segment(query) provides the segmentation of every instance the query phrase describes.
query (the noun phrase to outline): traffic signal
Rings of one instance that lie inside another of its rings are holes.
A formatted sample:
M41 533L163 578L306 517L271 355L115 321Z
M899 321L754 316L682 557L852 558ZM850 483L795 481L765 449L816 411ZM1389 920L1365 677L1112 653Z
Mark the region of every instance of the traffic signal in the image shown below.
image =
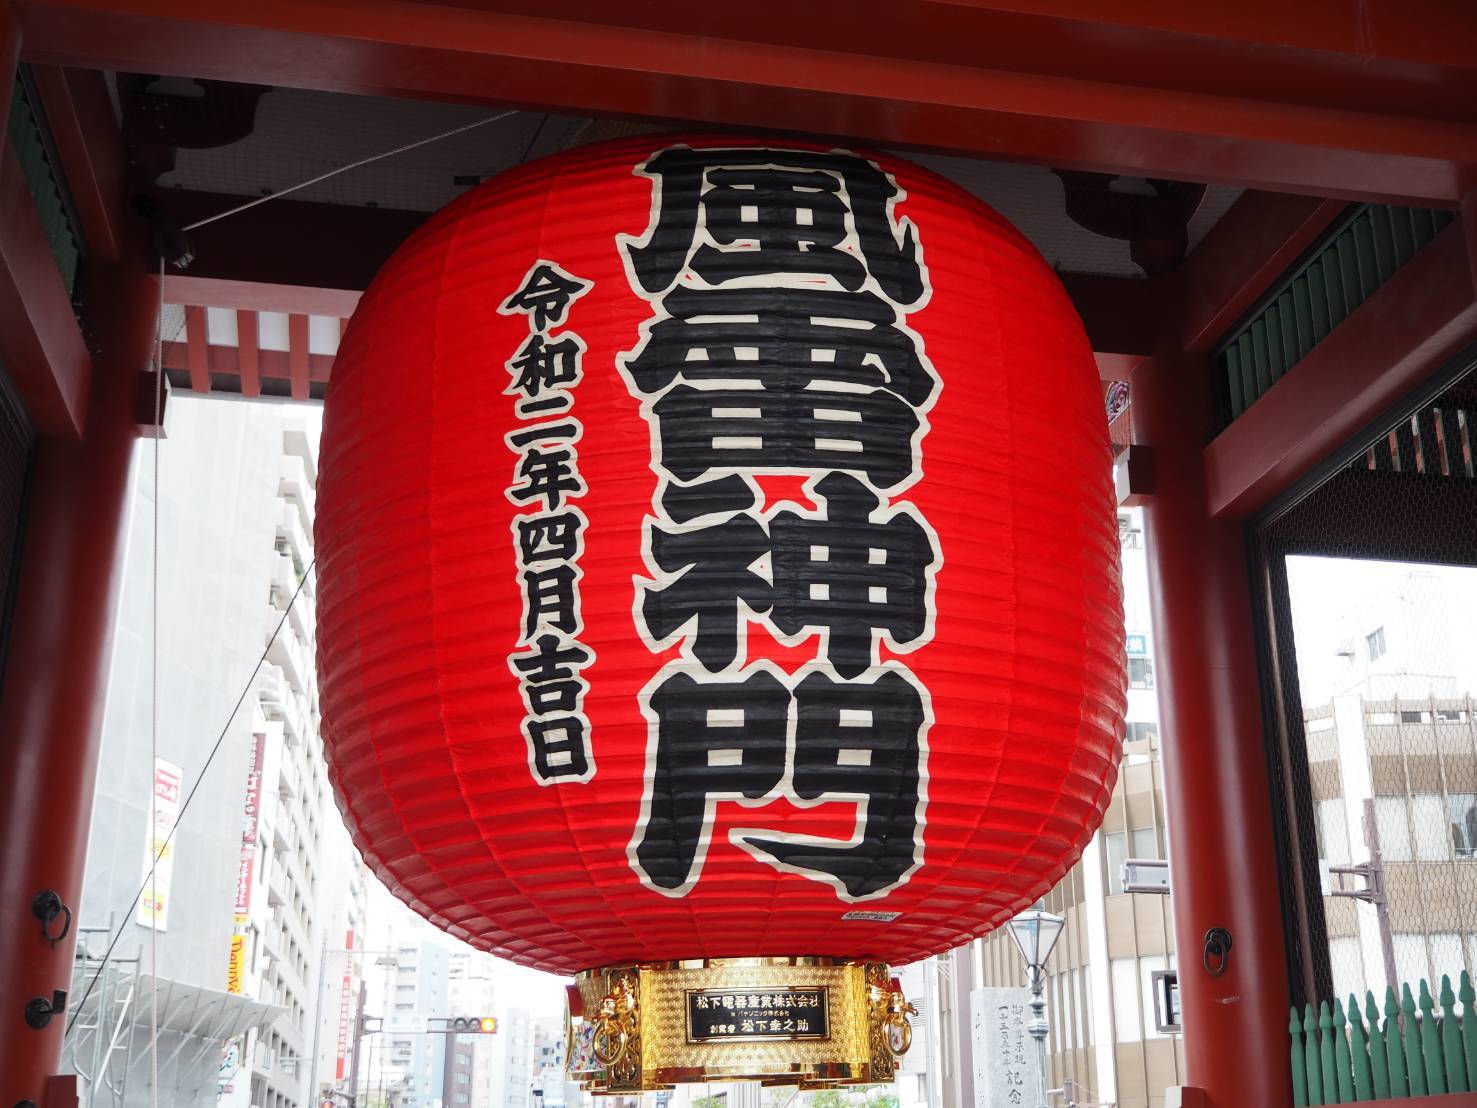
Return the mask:
M450 1034L494 1034L497 1030L497 1021L495 1017L487 1016L461 1016L431 1021L444 1025L432 1030L440 1030Z

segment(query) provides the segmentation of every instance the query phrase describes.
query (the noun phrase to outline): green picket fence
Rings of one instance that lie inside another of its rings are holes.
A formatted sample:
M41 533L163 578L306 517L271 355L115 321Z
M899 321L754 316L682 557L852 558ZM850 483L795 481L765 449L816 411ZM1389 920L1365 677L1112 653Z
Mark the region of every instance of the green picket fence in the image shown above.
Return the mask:
M1443 974L1439 998L1434 998L1425 979L1419 982L1419 1003L1406 983L1398 1000L1394 988L1386 989L1383 1024L1373 991L1367 992L1362 1014L1355 994L1349 994L1347 1009L1340 1000L1321 1003L1316 1014L1310 1003L1301 1014L1292 1008L1290 1026L1292 1083L1297 1108L1477 1090L1477 1016L1473 1016L1477 995L1468 972L1462 971L1458 993L1453 992L1450 977ZM1462 1016L1457 1015L1458 996L1463 1004Z

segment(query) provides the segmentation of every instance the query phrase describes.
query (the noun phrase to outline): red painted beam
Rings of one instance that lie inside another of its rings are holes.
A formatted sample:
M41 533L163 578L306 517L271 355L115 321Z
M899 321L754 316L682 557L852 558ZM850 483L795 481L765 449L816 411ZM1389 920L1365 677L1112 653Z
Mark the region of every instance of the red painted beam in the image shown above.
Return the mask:
M53 257L32 196L13 148L7 143L0 147L0 353L33 423L41 435L79 436L84 425L92 363L76 320L69 295Z
M1173 275L1175 309L1164 314L1177 330L1177 349L1198 353L1208 351L1256 302L1348 207L1340 201L1248 190L1234 203Z
M124 194L125 154L103 74L94 71L68 70L53 66L33 66L31 72L37 88L66 182L90 257L112 260L119 258Z
M1448 226L1205 449L1208 507L1217 517L1244 518L1267 504L1477 337L1477 301L1461 222Z
M253 398L260 396L260 369L258 344L259 334L259 317L257 311L237 310L238 352L238 372L241 396Z
M198 304L249 312L299 312L312 315L346 318L353 314L363 290L330 288L308 285L286 284L204 277L191 274L166 274L164 284L164 302L175 304Z
M292 399L301 401L308 399L310 394L310 380L308 338L308 316L300 314L290 314L289 319L289 363Z
M211 391L211 379L207 353L208 348L207 317L204 307L186 307L186 334L187 360L192 392L207 393Z
M251 356L255 363L257 387L255 392L247 392L248 375L247 356L242 348L217 345L207 347L206 356L209 373L212 377L240 377L242 384L241 396L260 396L260 382L267 380L291 382L293 370L289 352L252 349ZM191 363L187 342L163 343L163 363L167 371L189 371ZM330 355L308 354L307 369L309 382L325 381L330 378L334 357Z
M260 0L248 7L210 0L24 0L17 5L31 59L97 68L190 75L361 93L523 105L565 112L793 130L1084 168L1359 198L1407 198L1455 204L1477 159L1477 29L1470 14L1429 0L1361 5L1359 21L1324 0L1302 22L1296 48L1200 17L1133 17L1125 0L1101 16L1078 4L1036 15L980 4L916 3L902 10L870 0L849 8L759 0L727 15L672 0L636 5L573 3L555 19L525 2L486 0L477 7L392 0ZM1280 27L1289 17L1268 0L1254 4ZM1423 37L1410 33L1425 12L1433 29Z

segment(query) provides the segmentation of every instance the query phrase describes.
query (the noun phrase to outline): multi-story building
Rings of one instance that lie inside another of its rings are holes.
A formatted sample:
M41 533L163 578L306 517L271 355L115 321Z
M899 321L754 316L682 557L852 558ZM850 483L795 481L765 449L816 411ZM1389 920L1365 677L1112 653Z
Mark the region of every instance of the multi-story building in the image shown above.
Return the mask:
M533 1030L529 1013L526 1009L514 1006L501 1006L498 1011L498 1034L491 1037L492 1049L490 1087L494 1098L493 1103L506 1108L530 1108L534 1057L534 1043Z
M1341 999L1425 979L1436 985L1443 974L1477 971L1477 663L1477 571L1393 566L1332 567L1312 559L1290 573L1304 707L1303 720L1333 995ZM1333 622L1333 639L1320 642L1309 622L1309 606L1325 605L1308 575L1357 572L1366 583ZM1332 645L1331 658L1313 654ZM1374 892L1374 900L1347 894ZM1351 869L1371 866L1368 877Z
M383 1028L380 1033L379 1080L384 1086L400 1090L398 1102L403 1108L442 1108L447 1042L445 1034L427 1034L431 1021L449 1015L449 953L443 944L419 935L396 942L393 955L383 959L384 976L378 1008L383 1014Z
M156 991L160 1010L160 1105L195 1104L206 1086L228 1108L296 1108L310 1103L307 1086L325 903L349 894L337 886L353 880L351 866L325 866L323 851L329 812L313 662L312 530L316 476L316 414L267 405L225 404L182 397L170 402L166 439L158 444L158 750L150 758L154 557L154 445L144 444L134 478L127 551L80 921L89 931L71 991L81 1011L67 1049L91 1103L146 1104L146 1082L118 1076L146 1072L107 1045L118 1028L147 1027ZM161 843L174 831L136 910L129 911L153 843ZM106 966L99 956L119 929L124 932ZM122 1034L117 1041L144 1044L148 1036ZM234 715L231 707L245 686L249 694ZM252 675L265 646L268 660Z
M1183 1047L1161 1000L1157 975L1176 970L1169 895L1125 892L1123 877L1126 860L1165 860L1167 839L1146 563L1139 510L1126 508L1119 514L1129 687L1123 763L1102 825L1075 866L1045 898L1044 907L1067 921L1048 965L1046 992L1049 1025L1047 1081L1054 1104L1113 1105L1117 1108L1160 1108L1165 1088L1183 1082ZM977 986L1018 986L1025 983L1025 969L1011 937L1002 930L976 943L971 961Z
M445 1099L448 1108L488 1108L499 1103L494 1083L495 1071L496 1036L507 1030L499 1026L495 1035L475 1035L459 1036L455 1042L456 1054L466 1056L466 1066L448 1050L448 1077ZM495 1003L492 961L491 956L466 948L451 951L449 958L449 1016L494 1017ZM454 1060L457 1064L453 1073L451 1064Z

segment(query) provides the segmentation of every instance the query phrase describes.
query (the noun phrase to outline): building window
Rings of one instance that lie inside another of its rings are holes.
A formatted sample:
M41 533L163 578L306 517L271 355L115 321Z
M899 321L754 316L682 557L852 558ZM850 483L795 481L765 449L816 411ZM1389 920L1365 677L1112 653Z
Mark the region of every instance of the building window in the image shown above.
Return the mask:
M1151 660L1145 657L1129 657L1128 662L1129 687L1140 689L1152 689L1154 685L1152 666Z
M1148 722L1128 722L1126 726L1125 742L1131 743L1147 741L1152 749L1157 746L1157 724Z
M1369 660L1373 662L1385 654L1386 650L1386 642L1384 628L1380 627L1366 637L1366 643Z
M1452 845L1456 858L1468 858L1477 857L1477 795L1469 793L1450 794L1448 800Z
M1114 958L1110 963L1115 1038L1118 1043L1136 1042L1142 1040L1142 1030L1140 1024L1140 1006L1137 977L1137 960L1133 958Z
M1106 869L1105 882L1108 895L1118 895L1122 893L1122 866L1127 856L1126 851L1127 843L1126 834L1122 832L1112 832L1103 834L1104 857Z
M1124 549L1143 549L1143 537L1142 530L1134 525L1134 521L1128 516L1119 514L1118 519L1119 536L1121 544Z

